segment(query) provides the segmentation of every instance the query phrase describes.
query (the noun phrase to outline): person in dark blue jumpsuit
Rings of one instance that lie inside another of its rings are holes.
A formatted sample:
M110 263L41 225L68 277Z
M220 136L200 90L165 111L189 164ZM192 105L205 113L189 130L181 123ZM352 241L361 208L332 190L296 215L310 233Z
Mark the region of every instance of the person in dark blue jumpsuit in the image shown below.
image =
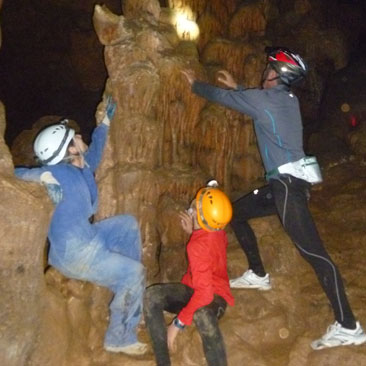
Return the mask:
M273 48L268 51L268 63L263 75L262 88L246 89L238 86L228 71L221 71L220 81L231 89L224 89L196 80L192 71L188 70L182 72L192 86L193 92L209 101L219 103L252 117L260 152L266 173L267 185L252 192L233 203L233 219L231 224L238 240L248 259L249 269L240 277L230 281L231 288L253 288L261 290L271 290L270 279L263 266L254 233L248 223L249 219L275 214L279 215L284 228L303 257L313 268L331 304L336 320L328 329L324 336L310 344L314 350L343 345L358 345L366 342L366 335L359 323L355 318L350 307L339 271L327 252L319 235L308 207L311 183L297 174L295 167L305 158L303 147L303 129L298 99L291 90L291 86L306 75L307 66L300 56L285 48ZM287 166L287 172L283 174L278 171Z
M74 130L68 127L64 122L50 126L40 132L34 142L34 150L42 166L34 168L15 168L15 175L24 180L39 182L45 185L56 206L51 221L48 234L50 245L48 262L66 276L75 279L89 281L109 288L114 295L110 305L110 318L104 341L104 347L107 351L131 354L143 354L146 350L146 345L137 340L136 329L142 315L142 303L145 284L145 270L141 262L142 250L138 223L134 217L129 215L119 215L91 224L90 219L97 210L98 194L94 174L101 160L108 133L109 123L114 114L115 104L109 99L104 120L93 131L91 144L88 148L83 141L81 135L77 135Z

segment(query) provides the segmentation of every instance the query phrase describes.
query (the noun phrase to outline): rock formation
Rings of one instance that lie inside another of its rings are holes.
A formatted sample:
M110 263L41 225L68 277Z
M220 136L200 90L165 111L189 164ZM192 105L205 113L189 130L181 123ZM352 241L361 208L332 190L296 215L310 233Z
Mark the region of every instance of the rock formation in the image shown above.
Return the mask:
M3 139L5 127L5 107L0 101L0 193L1 205L0 212L1 220L0 235L1 239L0 252L0 310L0 364L10 366L25 365L30 355L34 350L46 301L46 288L43 273L45 252L44 248L52 206L46 195L44 188L36 184L27 184L14 179L12 158L9 150Z
M139 219L149 283L164 281L179 281L186 267L184 243L187 239L180 228L178 212L186 208L198 188L211 178L216 178L232 199L262 183L263 172L250 119L234 111L207 102L193 94L181 71L192 68L200 79L217 83L217 70L228 69L240 83L250 87L258 86L265 63L263 48L270 44L285 44L302 53L312 66L307 83L297 91L304 102L304 114L313 132L328 75L348 64L349 50L347 45L355 41L354 32L334 30L333 20L326 18L323 5L311 0L282 1L190 0L123 0L121 16L105 6L95 5L93 23L98 40L104 48L104 57L93 63L90 58L98 47L88 32L73 37L71 58L80 82L88 89L98 89L104 74L98 71L104 62L108 75L103 94L95 114L96 124L101 120L107 96L112 95L117 104L117 112L112 122L109 138L101 166L97 173L101 205L95 220L121 213L131 213ZM14 140L11 156L4 141L5 111L1 103L0 120L1 247L0 283L1 288L0 313L0 364L8 366L38 366L155 365L151 353L140 359L106 353L102 348L102 339L107 324L109 291L89 283L68 279L46 264L46 238L52 207L44 189L40 185L21 182L13 177L13 164L33 164L31 143L38 129L62 116L45 116ZM236 306L229 309L220 323L227 347L229 365L240 364L263 366L315 366L361 364L366 363L366 352L362 349L347 348L313 353L308 345L312 338L320 336L332 319L327 301L314 276L289 241L276 216L252 221L266 267L273 277L274 291L268 292L234 291ZM344 277L357 316L364 322L366 314L362 307L364 267L360 260L365 250L363 229L365 218L364 126L356 131L341 130L342 140L350 144L354 155L351 160L340 157L324 159L325 184L314 190L315 202L311 207L321 232ZM173 365L205 365L199 336L194 327L189 327L178 339L179 353L172 355ZM241 274L246 265L245 259L228 227L230 243L228 257L230 278ZM322 152L324 134L311 139L311 149ZM90 2L84 1L73 6L91 13ZM138 337L149 342L143 323ZM353 11L353 30L357 29L357 17ZM196 22L201 34L196 38ZM184 31L182 24L193 26ZM329 10L333 15L336 9L330 6Z

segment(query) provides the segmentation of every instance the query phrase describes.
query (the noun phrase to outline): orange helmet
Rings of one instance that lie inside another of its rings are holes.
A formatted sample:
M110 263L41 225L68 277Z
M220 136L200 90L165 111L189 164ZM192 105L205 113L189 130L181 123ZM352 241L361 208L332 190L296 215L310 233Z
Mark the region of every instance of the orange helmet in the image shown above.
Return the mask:
M223 229L230 221L232 217L232 206L230 201L226 194L216 187L208 186L200 189L197 193L196 198L196 202L197 216L198 222L201 228L207 231L215 231Z

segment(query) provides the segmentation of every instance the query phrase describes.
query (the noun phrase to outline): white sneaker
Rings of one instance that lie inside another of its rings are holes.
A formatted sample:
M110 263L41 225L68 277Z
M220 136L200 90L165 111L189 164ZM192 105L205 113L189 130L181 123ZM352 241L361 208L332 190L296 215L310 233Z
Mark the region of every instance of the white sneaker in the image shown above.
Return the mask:
M320 339L316 340L311 343L311 347L315 350L320 350L320 349L340 346L355 345L359 345L366 342L366 335L359 323L360 322L356 322L356 329L350 329L344 328L341 324L336 321L335 323L329 326L326 333Z
M130 355L142 355L146 353L147 349L147 344L139 342L126 346L104 346L105 350L110 352L119 353L119 352L124 353Z
M237 278L230 280L230 287L233 288L242 288L257 289L262 291L266 291L271 289L272 287L270 281L269 275L268 273L263 277L261 277L257 275L250 269L249 269L241 276Z

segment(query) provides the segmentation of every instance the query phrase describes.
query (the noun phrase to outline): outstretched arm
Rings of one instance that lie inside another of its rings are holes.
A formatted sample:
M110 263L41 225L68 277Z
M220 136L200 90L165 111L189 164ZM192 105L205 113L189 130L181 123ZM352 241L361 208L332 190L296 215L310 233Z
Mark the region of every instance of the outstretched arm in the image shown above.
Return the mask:
M248 115L254 119L256 119L260 112L259 108L261 104L261 91L257 89L249 89L241 90L240 88L237 90L227 89L216 87L206 83L195 81L192 86L192 91L196 94L208 100L208 101L217 103L235 110Z
M232 89L226 89L217 87L204 82L197 81L194 72L191 70L183 70L182 73L190 84L194 93L206 99L211 102L215 102L248 115L255 119L258 114L258 105L260 101L259 89L246 89L238 88L238 86L231 74L226 71L222 70L218 73L220 74L218 80Z
M58 181L54 177L50 171L46 170L46 166L41 168L15 168L15 175L19 178L23 180L35 182L39 183L44 185L51 200L56 205L61 201L63 196L61 187Z
M18 167L14 170L16 177L17 177L23 180L41 183L40 176L46 171L44 167L38 168L28 168Z
M235 89L235 91L238 87L238 85L233 77L228 71L224 70L221 70L217 73L219 74L218 79L219 83L220 82L231 89ZM195 74L193 70L184 70L180 72L186 77L186 78L190 85L192 85L196 80Z
M97 168L101 160L103 153L108 133L110 122L113 118L116 108L116 104L110 95L107 99L107 103L104 117L101 124L94 129L92 136L92 141L84 157L91 170L94 172Z

